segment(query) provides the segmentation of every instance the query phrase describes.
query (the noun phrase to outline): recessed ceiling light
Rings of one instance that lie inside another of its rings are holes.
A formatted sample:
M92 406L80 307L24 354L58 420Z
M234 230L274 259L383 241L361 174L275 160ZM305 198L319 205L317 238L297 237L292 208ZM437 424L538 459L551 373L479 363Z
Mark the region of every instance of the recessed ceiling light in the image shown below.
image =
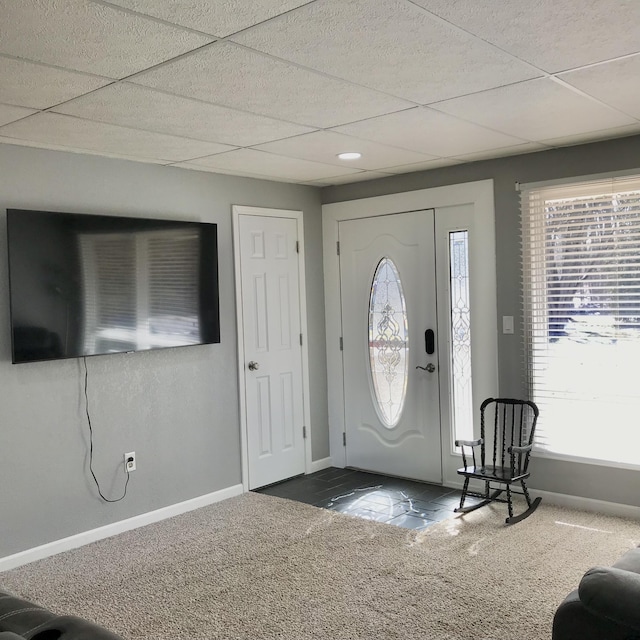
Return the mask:
M362 157L362 154L358 152L345 152L337 154L337 157L342 160L356 160Z

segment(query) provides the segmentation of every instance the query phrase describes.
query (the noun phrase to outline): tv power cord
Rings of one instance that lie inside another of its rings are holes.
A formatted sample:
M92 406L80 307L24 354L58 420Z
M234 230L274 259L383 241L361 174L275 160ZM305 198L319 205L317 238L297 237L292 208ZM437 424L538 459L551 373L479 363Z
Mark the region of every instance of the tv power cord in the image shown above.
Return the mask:
M130 473L128 469L128 463L133 462L133 458L130 458L125 461L124 469L126 474L126 480L123 493L121 497L114 499L110 499L105 496L102 491L99 482L93 469L93 453L94 449L93 440L93 429L89 410L88 387L88 370L87 368L86 355L83 358L85 372L84 381L85 410L89 429L90 441L90 447L89 468L101 499L106 502L111 503L119 502L125 498L127 493L127 489L130 477Z

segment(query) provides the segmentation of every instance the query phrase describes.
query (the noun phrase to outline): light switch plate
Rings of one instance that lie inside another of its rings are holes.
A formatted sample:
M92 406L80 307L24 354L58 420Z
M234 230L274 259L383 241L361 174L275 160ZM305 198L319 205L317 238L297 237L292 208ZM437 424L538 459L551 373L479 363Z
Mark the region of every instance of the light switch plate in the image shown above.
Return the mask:
M514 334L514 316L503 316L502 318L503 330L503 334Z

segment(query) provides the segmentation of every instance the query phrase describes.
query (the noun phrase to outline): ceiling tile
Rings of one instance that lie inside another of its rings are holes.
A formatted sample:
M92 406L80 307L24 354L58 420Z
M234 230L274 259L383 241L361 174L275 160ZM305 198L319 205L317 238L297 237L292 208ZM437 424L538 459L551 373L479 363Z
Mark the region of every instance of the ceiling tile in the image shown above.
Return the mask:
M324 128L406 108L412 104L395 98L287 64L227 42L221 42L135 77L132 82L177 94L305 125Z
M640 118L640 55L615 61L560 75L561 79L594 97L636 118Z
M310 128L203 102L167 94L144 87L128 83L117 83L57 107L54 111L93 120L168 134L238 146L247 146L309 132Z
M310 181L308 184L320 186L325 186L338 185L377 179L391 176L393 174L373 171L362 171L362 172L345 176L335 176L323 179Z
M338 175L345 175L353 173L359 173L357 169L340 168L335 166L272 154L252 149L239 149L226 153L192 161L193 164L202 165L208 167L247 172L257 175L262 175L273 178L283 178L304 181L313 180Z
M236 170L217 168L199 165L189 162L172 163L170 166L180 168L216 174L258 179L264 180L273 181L274 177L257 174L249 173L243 170ZM298 182L297 180L291 179L278 178L278 181L291 182Z
M445 167L452 166L459 163L459 161L453 158L442 158L428 162L416 163L391 167L387 167L385 171L392 174L399 174L430 170Z
M412 0L417 4L472 33L549 72L556 72L621 56L640 51L640 41L638 37L638 26L640 22L640 3L635 0L560 0L510 0L506 3L493 0L474 0L470 2L446 0Z
M35 110L12 105L0 104L0 126L6 124L7 124L21 119L38 112Z
M320 131L261 145L258 149L278 154L350 168L374 170L383 168L387 166L431 160L431 156L389 146L328 131ZM363 155L360 159L349 161L340 160L336 155L348 151L358 151Z
M389 0L374 2L367 0L322 0L231 37L235 41L253 48L354 82L423 104L540 76L540 72L481 40L451 26L411 3L403 0Z
M547 145L553 147L569 146L599 141L640 134L640 122L634 125L617 128L609 129L602 131L594 131L577 135L551 139L543 141Z
M108 152L76 148L72 146L38 142L27 140L5 137L0 135L0 144L6 144L18 146L24 146L57 151L61 151L69 153L77 153L102 157L121 159L139 162L164 165L168 164L166 160L158 160L150 158L132 156L124 154L106 153Z
M69 71L21 60L0 56L0 102L40 109L45 109L108 84L112 80L92 75Z
M123 7L189 28L219 37L224 37L258 23L305 4L311 0L226 0L222 2L215 2L211 0L108 0L113 4Z
M531 141L541 141L546 139L634 124L633 119L581 95L550 79L539 79L439 103L431 107L453 115Z
M456 159L461 162L473 162L482 160L493 159L529 153L548 149L549 147L539 143L530 142L519 145L487 151L457 156Z
M24 120L0 127L0 136L24 139L47 144L54 144L114 154L125 155L171 161L180 161L227 151L231 147L214 143L204 142L110 125L47 112L38 114Z
M108 6L83 0L0 0L0 53L113 78L121 78L211 42L212 38L139 16Z
M640 73L639 4L637 0L513 0L504 4L486 0L155 0L0 0L0 143L26 145L174 165L193 165L212 172L319 185L370 179L376 175L397 174L640 133L640 102L635 96ZM334 156L355 144L364 157L346 166Z
M412 109L338 127L334 130L349 135L409 149L433 156L448 157L493 148L498 148L521 143L522 139L516 138L469 123L428 108L419 107Z

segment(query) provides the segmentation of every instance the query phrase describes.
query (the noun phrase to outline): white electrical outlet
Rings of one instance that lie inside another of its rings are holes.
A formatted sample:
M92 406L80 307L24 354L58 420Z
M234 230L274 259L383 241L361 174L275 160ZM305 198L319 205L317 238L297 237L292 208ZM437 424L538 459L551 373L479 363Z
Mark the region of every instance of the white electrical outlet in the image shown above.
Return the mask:
M135 452L124 453L124 459L125 469L128 473L136 470L136 456Z

